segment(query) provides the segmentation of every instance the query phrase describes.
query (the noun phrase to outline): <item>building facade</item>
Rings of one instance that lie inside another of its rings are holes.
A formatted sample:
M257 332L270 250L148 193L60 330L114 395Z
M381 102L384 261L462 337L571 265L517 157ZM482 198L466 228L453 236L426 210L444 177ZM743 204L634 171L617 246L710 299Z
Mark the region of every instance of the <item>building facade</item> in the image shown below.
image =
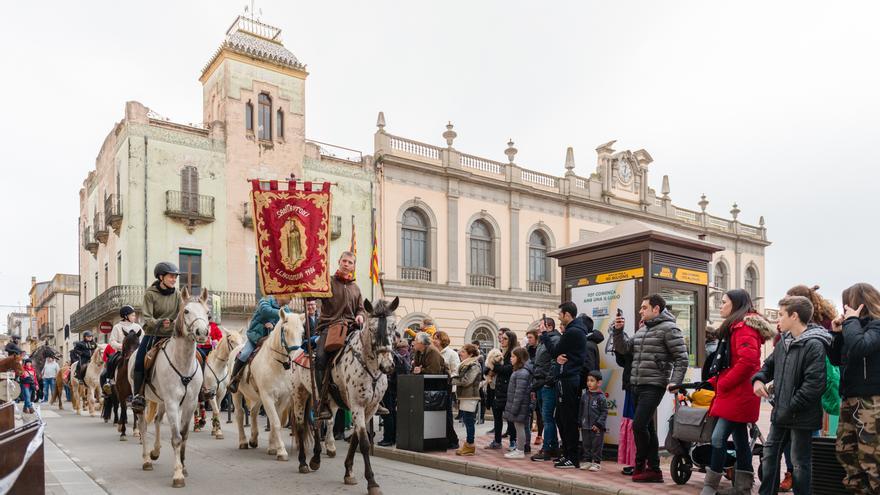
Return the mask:
M497 346L497 329L507 327L522 334L544 314L555 316L561 297L560 271L547 253L596 234L633 218L725 247L713 260L709 285L718 302L723 291L734 287L746 288L761 306L764 292L764 248L769 245L762 217L756 226L740 222L738 206L734 205L729 218L708 215L705 195L698 203L700 210L681 208L671 202L668 176L664 176L661 195L647 185L652 157L644 150L614 150L614 141L598 146L596 167L577 172L572 148L567 150L562 177L526 169L515 162L517 150L510 141L504 151L507 160L502 162L461 152L452 146L457 135L451 123L442 135L447 146L437 146L391 134L385 128L385 117L380 113L376 131L374 157L379 169L382 262L386 294L401 296L402 325L411 326L430 314L440 329L447 330L456 346L478 339L484 347ZM717 319L717 302L712 312Z
M35 338L41 343L47 343L61 352L66 357L73 342L67 336L64 329L69 325L71 316L79 307L79 276L72 274L56 274L50 281L38 283L32 278L31 305L36 321L36 333Z

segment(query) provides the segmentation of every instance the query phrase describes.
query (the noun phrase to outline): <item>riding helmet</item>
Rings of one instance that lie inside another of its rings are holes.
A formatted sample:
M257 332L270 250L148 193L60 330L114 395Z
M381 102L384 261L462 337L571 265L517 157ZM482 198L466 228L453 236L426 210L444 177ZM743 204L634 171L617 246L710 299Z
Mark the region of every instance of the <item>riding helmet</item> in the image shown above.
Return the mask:
M120 312L119 313L121 318L125 319L127 316L135 312L135 310L132 306L128 305L124 305L124 306L120 308Z
M92 337L93 335L93 333L92 332L87 330L88 331L83 332L82 337L84 338L88 337Z
M177 266L173 263L164 261L157 264L154 269L154 275L156 279L160 279L163 275L170 274L179 275L179 271Z

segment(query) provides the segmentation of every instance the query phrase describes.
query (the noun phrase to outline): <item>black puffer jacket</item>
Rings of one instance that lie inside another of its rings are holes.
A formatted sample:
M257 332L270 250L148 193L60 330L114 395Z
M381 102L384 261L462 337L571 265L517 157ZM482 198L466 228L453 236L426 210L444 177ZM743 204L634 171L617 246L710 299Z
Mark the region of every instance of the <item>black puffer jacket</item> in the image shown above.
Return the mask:
M765 384L773 382L773 400L774 406L770 420L775 426L801 430L816 430L822 426L822 406L821 399L826 387L826 348L830 343L831 338L827 330L818 325L811 324L796 340L788 333L777 343L771 356L766 359L760 371L752 378L753 382L759 380Z
M677 326L675 318L669 310L665 310L657 317L644 323L636 332L633 338L628 338L622 330L613 329L612 333L615 353L633 354L632 373L630 380L632 387L646 385L665 387L670 383L681 384L688 366L688 352L681 331Z
M841 397L866 397L880 395L880 320L867 318L860 319L853 317L846 320L843 325L843 331L834 335L831 348L829 352L829 358L832 364L841 366L840 391Z
M495 374L495 386L494 407L498 408L503 410L506 404L510 379L513 372L513 367L510 360L510 354L505 354L502 361L494 366L493 371Z
M75 343L73 348L70 352L71 358L71 362L78 361L84 363L88 363L91 358L92 352L96 349L97 345L95 341L87 342L82 340Z
M9 355L21 355L23 352L19 345L16 343L11 341L6 344L5 348L5 352Z
M567 358L566 364L562 366L559 377L576 377L580 384L581 376L581 372L585 362L587 352L586 339L587 329L582 320L576 318L567 324L562 335L551 355L554 363L559 356L564 354Z
M534 382L533 389L537 390L549 382L552 372L554 362L552 358L552 354L561 337L560 332L554 329L542 334L539 338L539 344L536 351L534 361Z

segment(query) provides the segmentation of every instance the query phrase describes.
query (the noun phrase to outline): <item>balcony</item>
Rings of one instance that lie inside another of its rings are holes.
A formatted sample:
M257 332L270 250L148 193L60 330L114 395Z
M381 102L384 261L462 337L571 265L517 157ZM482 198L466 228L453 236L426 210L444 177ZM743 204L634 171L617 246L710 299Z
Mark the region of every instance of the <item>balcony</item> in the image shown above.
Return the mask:
M104 216L102 212L96 212L94 217L94 221L93 225L95 230L95 239L102 244L106 244L109 236L109 232L108 227L104 220Z
M537 280L528 280L528 288L529 292L533 292L550 294L552 289L551 282L547 281Z
M496 288L496 283L497 277L493 275L483 274L468 274L469 284L470 286L481 287L485 287Z
M48 323L45 323L39 327L38 337L40 341L44 341L47 339L54 339L55 335Z
M83 231L83 248L88 251L95 257L98 249L98 242L95 238L93 234L91 226L86 226Z
M400 267L400 278L403 280L413 280L431 282L432 280L430 268L420 267Z
M113 230L116 235L119 235L123 217L122 210L122 203L121 196L115 194L111 194L105 199L104 208L105 221Z
M169 217L181 221L185 224L188 231L192 233L197 225L210 223L214 221L214 197L170 190L166 192L166 207L165 214Z

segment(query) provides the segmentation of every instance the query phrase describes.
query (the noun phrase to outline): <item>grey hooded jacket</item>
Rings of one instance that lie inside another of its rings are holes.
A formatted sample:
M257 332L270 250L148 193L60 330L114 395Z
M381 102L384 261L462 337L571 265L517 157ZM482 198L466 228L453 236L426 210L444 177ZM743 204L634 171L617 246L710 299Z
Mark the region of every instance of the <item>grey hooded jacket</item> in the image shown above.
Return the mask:
M831 344L831 335L826 329L812 322L798 338L794 338L787 332L776 345L771 356L767 358L759 372L752 378L753 382L759 380L765 384L773 382L773 400L774 406L771 416L771 422L776 426L785 428L815 430L822 426L822 403L821 399L826 387L826 348Z
M682 384L688 364L688 352L681 330L677 327L674 315L667 309L654 319L644 322L630 339L623 331L612 328L613 341L615 352L622 354L632 354L633 358L630 382L632 386L641 386L648 385L666 388L671 383Z

